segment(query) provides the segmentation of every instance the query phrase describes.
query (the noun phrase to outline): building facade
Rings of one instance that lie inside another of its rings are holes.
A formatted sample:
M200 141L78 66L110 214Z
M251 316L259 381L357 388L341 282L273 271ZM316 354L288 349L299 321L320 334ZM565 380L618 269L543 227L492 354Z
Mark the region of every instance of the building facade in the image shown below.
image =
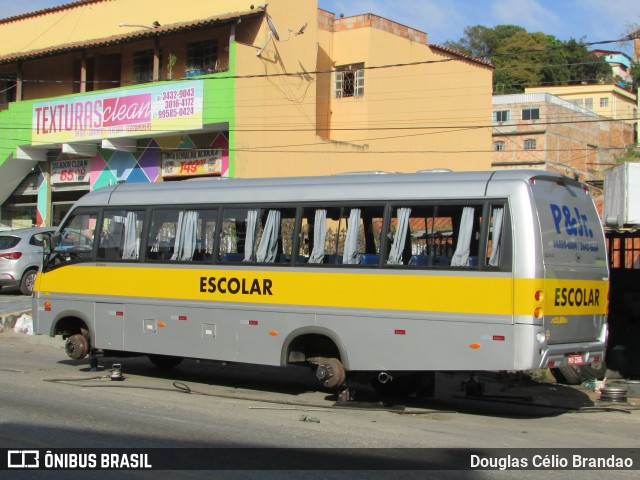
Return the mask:
M327 174L367 170L406 171L434 168L461 170L489 170L491 163L491 140L488 128L477 128L491 113L491 65L428 43L426 34L371 14L339 19L312 1L278 0L258 6L236 0L190 2L188 10L175 1L155 0L151 9L145 0L85 0L0 21L0 88L0 200L4 225L56 225L76 200L88 191L119 182L173 181L198 176L254 177Z
M616 83L621 82L623 83L622 87L632 84L633 80L630 69L633 59L623 52L597 49L592 51L595 54L604 58L610 66Z
M555 171L591 184L595 188L593 192L601 208L601 196L605 170L615 165L615 159L624 154L629 147L635 144L633 125L601 116L576 104L547 93L527 93L510 95L498 95L493 97L493 158L492 165L493 169L532 168Z
M525 87L525 93L549 93L603 117L618 120L632 125L636 133L634 138L637 139L638 125L638 102L637 95L617 85L609 84L596 84L592 85L574 85L550 87Z

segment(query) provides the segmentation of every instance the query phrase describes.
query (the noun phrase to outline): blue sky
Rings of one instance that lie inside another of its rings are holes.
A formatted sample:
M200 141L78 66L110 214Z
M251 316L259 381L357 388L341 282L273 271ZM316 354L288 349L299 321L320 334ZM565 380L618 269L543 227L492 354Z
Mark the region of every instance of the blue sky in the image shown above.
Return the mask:
M319 0L319 6L338 15L342 13L347 16L363 13L373 13L417 29L426 32L430 43L441 44L448 40L459 40L466 26L483 25L490 27L501 24L517 24L532 32L540 31L563 40L584 38L589 42L618 39L633 26L640 27L640 0ZM70 1L58 0L0 0L0 17L7 17L66 3ZM624 45L613 44L601 46L607 49L622 50L631 55L631 44Z

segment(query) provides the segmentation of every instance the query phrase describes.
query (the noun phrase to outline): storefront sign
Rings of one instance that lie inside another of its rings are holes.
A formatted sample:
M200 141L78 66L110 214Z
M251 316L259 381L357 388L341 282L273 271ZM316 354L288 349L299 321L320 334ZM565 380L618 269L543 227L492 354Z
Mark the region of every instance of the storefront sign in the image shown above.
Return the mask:
M177 131L202 129L203 80L196 80L121 91L82 95L69 98L34 103L32 113L32 144L55 143L70 143L76 141L96 140L107 138L148 136Z
M89 163L88 159L78 159L74 160L52 161L50 164L51 184L80 183L89 183L90 179Z
M162 172L163 177L171 177L201 175L209 175L213 174L220 175L222 170L222 151L213 149L197 149L199 150L180 151L164 152L162 156Z

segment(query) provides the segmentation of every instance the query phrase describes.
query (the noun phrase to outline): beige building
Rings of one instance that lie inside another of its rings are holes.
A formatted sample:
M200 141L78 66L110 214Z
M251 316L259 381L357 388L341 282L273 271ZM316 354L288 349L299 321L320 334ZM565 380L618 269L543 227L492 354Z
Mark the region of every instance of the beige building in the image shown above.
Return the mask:
M491 167L491 137L485 122L491 111L492 66L427 42L427 34L371 14L339 19L312 1L276 0L262 6L236 0L192 0L188 7L169 0L84 0L0 21L0 91L0 200L3 223L56 224L71 204L85 192L116 182L156 182L208 175L246 177L329 174L361 170L412 171L423 169L483 170Z

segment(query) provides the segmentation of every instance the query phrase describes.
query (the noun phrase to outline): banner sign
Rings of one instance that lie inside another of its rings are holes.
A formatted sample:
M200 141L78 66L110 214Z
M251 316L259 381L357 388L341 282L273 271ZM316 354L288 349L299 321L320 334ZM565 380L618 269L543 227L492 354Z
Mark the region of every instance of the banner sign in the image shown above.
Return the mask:
M220 175L222 171L222 151L218 149L196 149L198 150L176 151L164 152L162 155L162 177L175 177L199 175Z
M50 166L51 184L76 183L89 183L90 179L89 163L89 159L77 159L75 160L51 161Z
M160 85L143 88L122 90L83 95L34 103L32 113L32 144L63 143L110 138L149 136L178 131L201 129L203 108L203 79L184 82Z
M491 470L508 471L531 470L598 470L602 478L608 478L607 471L636 471L640 469L640 450L636 448L567 448L557 449L525 448L474 448L470 449L440 448L289 448L125 448L30 448L0 449L0 471L39 470L246 470L260 471L275 470L332 470L341 472L363 470L371 471L464 470ZM590 474L588 478L597 478Z

